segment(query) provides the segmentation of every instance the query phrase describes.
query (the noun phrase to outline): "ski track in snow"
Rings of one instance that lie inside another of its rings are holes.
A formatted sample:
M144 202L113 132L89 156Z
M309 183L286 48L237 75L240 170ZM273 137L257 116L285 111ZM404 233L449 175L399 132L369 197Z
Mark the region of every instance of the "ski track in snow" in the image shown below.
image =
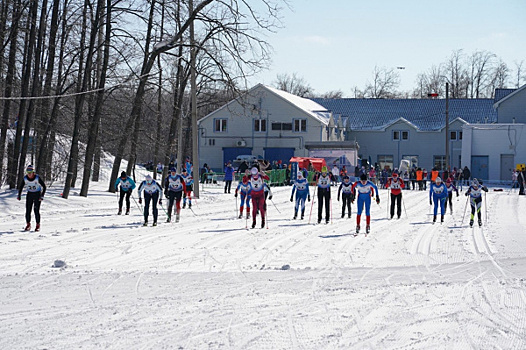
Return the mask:
M60 190L52 187L42 206L42 232L22 232L24 203L16 201L13 191L0 192L0 202L9 204L0 215L0 332L0 348L13 349L55 348L176 349L305 349L394 348L398 349L461 348L526 348L526 219L522 214L526 208L526 199L506 192L489 192L483 212L484 226L469 228L469 204L463 222L464 196L453 200L453 214L446 213L444 223L433 224L427 191L404 191L402 218L390 220L386 218L387 190L380 190L381 205L372 204L371 234L354 236L356 221L356 205L352 206L352 218L340 218L341 203L335 200L337 187L332 188L332 221L328 224L308 224L312 202L306 202L305 219L292 220L293 204L289 202L291 187L273 188L274 203L268 202L268 228L260 228L260 216L255 229L250 229L252 219L239 219L234 194L224 194L221 186L207 186L190 209L182 209L180 223L166 223L165 211L159 207L159 227L142 227L143 218L133 199L130 215L116 215L116 195L104 192L106 184L92 184L94 194L84 198L73 195L67 202L57 196ZM51 268L55 259L65 260L67 267L62 269ZM317 216L317 203L313 204L311 221ZM365 228L364 214L360 225Z

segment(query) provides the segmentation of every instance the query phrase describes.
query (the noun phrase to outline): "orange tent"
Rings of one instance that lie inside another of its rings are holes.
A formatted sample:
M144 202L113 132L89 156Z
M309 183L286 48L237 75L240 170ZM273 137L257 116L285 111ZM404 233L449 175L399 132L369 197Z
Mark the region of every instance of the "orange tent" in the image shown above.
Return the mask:
M313 168L317 171L321 171L322 167L327 165L325 159L321 158L303 157L292 157L289 161L289 163L295 162L298 163L298 167L301 169L305 168L309 170L309 165L312 164Z

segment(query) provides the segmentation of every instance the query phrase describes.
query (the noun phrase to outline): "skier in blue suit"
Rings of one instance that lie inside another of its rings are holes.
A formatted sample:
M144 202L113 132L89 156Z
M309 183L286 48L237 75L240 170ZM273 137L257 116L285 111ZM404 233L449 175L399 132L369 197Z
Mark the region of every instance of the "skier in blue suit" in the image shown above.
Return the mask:
M435 223L437 215L438 207L440 204L441 212L441 222L445 221L444 220L445 208L445 203L448 196L448 191L446 185L442 181L441 177L436 177L435 182L431 184L429 194L429 201L430 205L434 204L433 219L433 223Z

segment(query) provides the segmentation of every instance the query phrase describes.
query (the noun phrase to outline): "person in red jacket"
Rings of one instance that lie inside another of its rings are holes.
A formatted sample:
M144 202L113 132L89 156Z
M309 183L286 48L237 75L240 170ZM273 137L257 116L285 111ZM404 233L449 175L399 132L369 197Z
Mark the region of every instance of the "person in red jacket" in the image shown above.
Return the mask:
M399 219L401 216L402 189L405 187L404 181L398 176L398 172L396 170L392 172L392 177L388 178L387 187L390 188L391 205L390 208L390 216L391 220L394 216L395 202L397 206L397 218Z

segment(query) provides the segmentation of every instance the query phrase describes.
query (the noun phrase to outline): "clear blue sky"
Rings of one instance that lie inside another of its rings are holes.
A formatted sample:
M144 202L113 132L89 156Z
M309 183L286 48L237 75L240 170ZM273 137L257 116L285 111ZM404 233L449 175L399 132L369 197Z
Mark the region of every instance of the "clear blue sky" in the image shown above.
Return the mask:
M260 83L271 85L276 79L277 74L294 73L301 77L318 93L341 89L346 97L352 97L353 87L363 89L372 76L375 65L388 68L403 66L405 70L398 70L401 78L400 90L407 91L414 89L417 75L447 60L454 50L462 49L468 55L479 50L490 51L505 62L511 70L515 71L515 62L525 61L522 69L526 71L526 0L505 0L501 1L475 0L396 0L290 0L291 8L283 11L283 28L276 34L269 35L268 40L274 50L271 69L250 79L251 86Z

